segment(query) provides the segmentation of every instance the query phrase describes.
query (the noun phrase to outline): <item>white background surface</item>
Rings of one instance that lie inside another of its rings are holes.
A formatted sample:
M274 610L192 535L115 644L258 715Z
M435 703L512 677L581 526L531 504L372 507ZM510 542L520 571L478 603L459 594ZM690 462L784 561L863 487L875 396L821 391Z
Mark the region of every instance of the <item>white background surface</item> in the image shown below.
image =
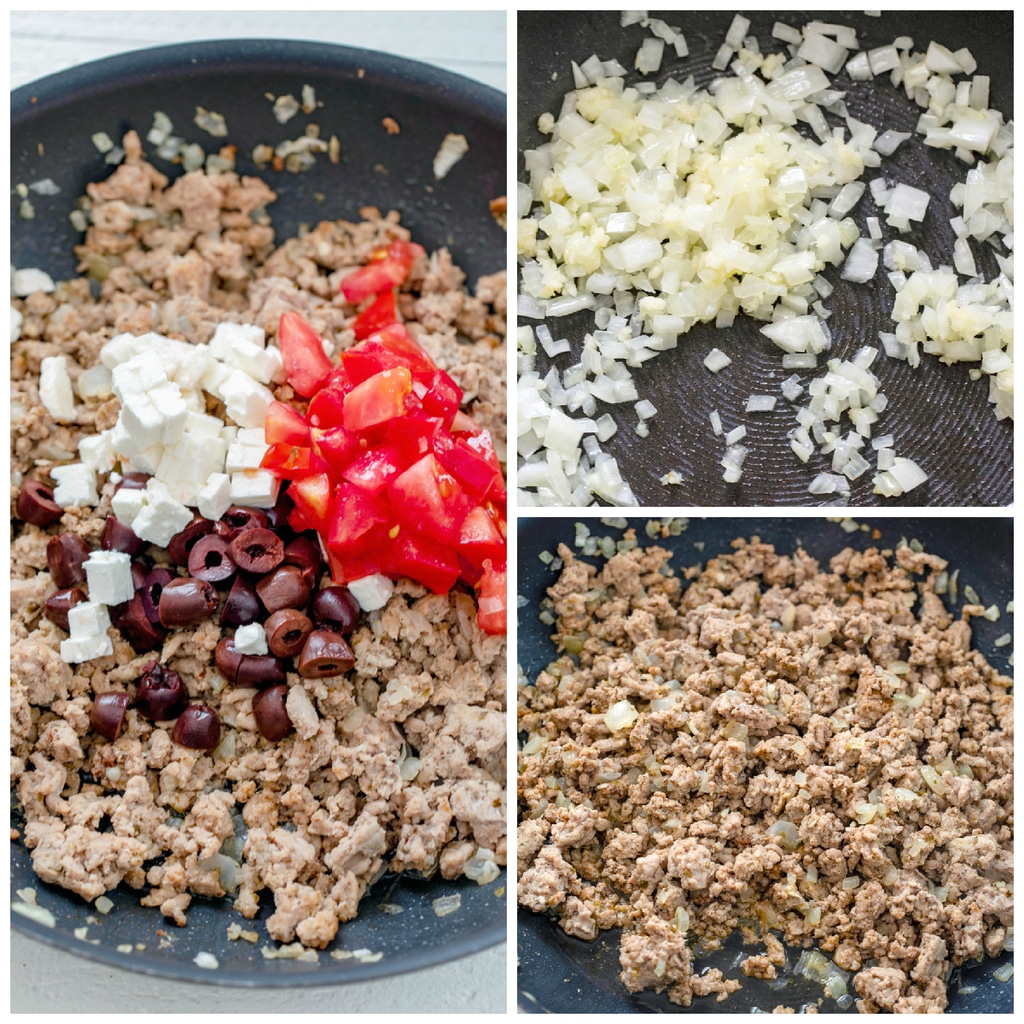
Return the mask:
M12 88L76 64L135 49L178 42L222 38L281 38L316 40L384 51L441 67L504 90L506 86L505 11L464 12L144 11L64 11L54 12L13 11L11 15L11 82ZM300 992L222 988L153 979L96 964L11 933L11 1011L15 1013L199 1013L505 1012L507 946L501 945L450 964L386 980L304 990Z

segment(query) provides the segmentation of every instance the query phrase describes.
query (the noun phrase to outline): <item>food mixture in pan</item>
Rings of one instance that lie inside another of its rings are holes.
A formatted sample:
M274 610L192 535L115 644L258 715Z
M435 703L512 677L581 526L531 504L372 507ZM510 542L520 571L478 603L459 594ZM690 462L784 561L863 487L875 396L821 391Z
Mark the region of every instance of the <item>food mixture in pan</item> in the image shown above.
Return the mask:
M608 928L621 927L621 982L632 992L653 988L680 1005L713 992L722 1000L745 983L716 969L703 972L692 957L739 929L753 948L741 974L774 979L786 963L785 943L804 950L795 970L825 985L825 994L865 1012L941 1012L947 1004L946 982L950 967L1012 948L1012 684L971 647L971 617L986 613L982 605L966 604L956 620L939 597L947 578L945 561L905 545L891 550L842 551L824 568L802 550L785 556L755 538L734 541L733 552L676 573L661 547L620 549L599 569L560 546L564 566L545 603L562 655L532 682L521 680L518 858L520 904L555 916L567 934L589 940Z
M24 841L38 876L92 901L124 882L180 926L194 896L229 897L246 918L272 904L266 931L276 940L324 948L384 870L492 881L505 861L505 712L504 273L483 277L470 295L445 249L426 254L393 215L364 209L362 223L325 222L277 247L266 209L276 195L257 178L191 171L169 184L128 133L125 163L89 190L87 236L77 252L84 277L55 285L37 270L16 273L12 357L12 766Z

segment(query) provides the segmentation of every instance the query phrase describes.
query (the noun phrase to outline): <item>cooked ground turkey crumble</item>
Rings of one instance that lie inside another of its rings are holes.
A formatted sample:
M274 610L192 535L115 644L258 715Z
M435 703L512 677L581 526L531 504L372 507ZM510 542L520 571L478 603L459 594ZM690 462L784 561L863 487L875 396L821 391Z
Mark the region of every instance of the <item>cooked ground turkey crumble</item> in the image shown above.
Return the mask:
M682 1006L713 990L722 999L742 984L715 971L694 974L691 946L724 938L737 928L766 951L743 961L743 974L770 979L786 960L782 942L823 951L852 978L859 1011L938 1012L945 1008L949 967L1002 951L1012 922L1012 684L971 647L970 619L985 609L968 604L955 622L934 589L945 561L910 549L843 551L824 570L802 550L782 556L756 538L734 541L734 552L677 574L669 569L670 553L656 546L617 553L598 569L560 546L564 568L549 592L561 657L520 690L519 730L529 754L519 754L518 902L532 910L553 913L567 934L593 940L602 930L621 926L621 981L631 991L655 989Z
M384 867L458 878L472 859L505 862L505 640L479 631L473 595L458 589L440 597L404 580L384 608L363 616L350 641L357 664L346 676L306 680L289 671L288 711L296 732L276 744L260 738L252 714L253 689L227 686L213 664L213 651L222 634L217 617L195 628L171 632L160 652L137 655L112 627L114 655L71 666L57 654L65 633L40 613L52 590L45 549L49 535L73 530L96 548L115 486L107 481L96 509L71 509L47 532L12 517L12 775L26 822L23 838L39 876L92 900L124 881L175 923L184 924L192 895L225 896L217 855L234 847L242 856L235 906L249 918L269 899L276 909L266 924L272 938L324 948ZM118 400L80 402L73 424L56 425L38 398L40 360L66 354L71 380L98 361L99 348L116 333L155 331L195 343L207 342L220 321L258 324L272 341L282 312L296 309L340 349L352 344L351 311L337 291L340 278L390 239L410 237L395 215L363 210L363 223L325 222L277 247L265 208L276 196L261 179L189 172L172 184L144 159L136 135L125 138L126 160L106 181L89 186L92 225L78 253L81 271L103 280L98 300L84 277L14 302L24 315L20 341L12 348L12 480L42 478L57 460L70 458L82 436L114 425ZM398 300L407 328L466 393L463 408L491 433L502 456L505 442L505 273L482 278L471 296L446 249L418 260ZM128 710L124 730L112 744L90 730L89 716L94 693L132 689L144 665L155 658L181 675L192 698L212 706L232 740L214 756L173 744L169 731ZM167 565L166 551L149 548L150 559ZM274 389L281 401L295 397L287 385ZM419 772L402 771L412 756L419 759Z

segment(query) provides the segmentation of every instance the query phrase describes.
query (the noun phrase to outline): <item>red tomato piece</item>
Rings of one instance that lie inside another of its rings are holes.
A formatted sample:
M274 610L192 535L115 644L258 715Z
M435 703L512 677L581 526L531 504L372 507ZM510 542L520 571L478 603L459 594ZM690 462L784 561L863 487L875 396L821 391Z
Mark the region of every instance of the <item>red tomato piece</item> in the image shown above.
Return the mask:
M351 325L357 340L363 340L378 331L388 326L399 322L395 292L389 289L380 293L371 304L358 314Z
M493 635L504 635L507 631L507 565L503 563L498 569L489 561L485 561L483 574L480 581L478 591L478 624L483 632Z
M321 338L300 313L289 311L282 315L278 330L278 341L288 381L298 394L308 398L314 394L327 377L333 367L324 351Z
M446 593L452 588L459 577L460 569L457 557L451 548L428 537L420 535L403 525L381 556L384 571L393 576L407 576L422 583L435 593Z
M393 505L398 520L408 527L446 544L457 541L459 528L471 505L455 477L448 473L431 452L416 462L393 480L388 487L388 495Z
M342 354L343 365L353 383L359 383L376 373L395 366L403 366L413 370L432 371L435 367L429 355L412 337L403 325L397 323L375 333Z
M341 558L359 556L365 552L366 535L376 526L389 524L391 512L385 501L351 484L342 484L336 493L327 540L328 549Z
M482 502L488 497L501 501L505 495L504 484L496 456L492 463L493 448L488 444L482 448L469 442L477 441L478 437L455 436L439 434L432 439L432 447L439 460L449 472L456 476L475 501Z
M315 474L325 473L327 469L327 462L309 447L280 444L270 444L261 461L261 468L268 469L287 479L295 479Z
M467 414L460 410L456 412L450 429L452 433L463 433L473 435L481 434L481 429L477 423Z
M410 371L404 367L394 367L376 374L359 384L344 397L343 424L348 430L361 431L403 415L406 410L406 398L412 390L412 379Z
M506 559L506 541L494 519L483 506L474 506L466 516L460 528L458 540L458 550L475 568L482 568L486 559L494 563L500 563Z
M286 403L274 401L268 408L264 426L265 441L269 444L310 445L310 430L305 418L295 409Z
M368 450L351 461L341 474L344 480L373 494L377 493L383 489L391 479L398 475L407 464L398 445L386 444Z
M365 449L357 435L339 426L323 430L315 428L311 431L313 448L328 464L328 469L338 472Z
M332 486L326 473L319 473L292 481L287 492L294 502L299 519L306 524L306 528L314 528L323 534L329 525L332 502Z
M315 429L326 429L343 426L344 417L344 402L347 391L331 386L320 389L311 399L307 412L307 418L309 426Z
M404 281L416 258L424 253L424 249L416 243L394 239L386 249L379 249L372 255L369 263L345 277L341 283L341 290L348 302L356 304L368 297L400 284Z
M453 379L444 370L436 369L429 373L415 372L415 380L427 388L421 399L426 414L442 417L447 430L459 408L463 393Z

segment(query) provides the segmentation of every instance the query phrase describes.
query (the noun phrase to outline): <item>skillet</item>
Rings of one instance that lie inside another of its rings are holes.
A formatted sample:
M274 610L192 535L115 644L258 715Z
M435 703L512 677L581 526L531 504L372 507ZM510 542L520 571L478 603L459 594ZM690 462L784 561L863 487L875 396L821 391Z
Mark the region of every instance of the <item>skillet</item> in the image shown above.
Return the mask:
M618 980L619 931L602 932L593 943L567 936L552 919L520 908L518 915L518 1001L521 1012L748 1013L755 1009L768 1013L779 1003L795 1007L822 997L822 987L794 978L781 990L739 974L738 961L752 952L733 937L721 951L696 961L700 969L717 965L727 977L740 977L744 986L721 1004L708 997L696 1000L688 1011L651 992L629 994ZM963 603L963 585L971 584L986 604L997 603L1002 610L1013 595L1012 520L1007 518L897 519L855 514L855 519L881 531L880 541L861 531L848 534L825 518L691 518L687 529L677 537L655 542L675 553L671 565L677 570L729 551L733 538L756 536L788 554L801 546L822 563L846 547L895 546L902 537L919 539L925 549L946 558L952 570L960 566L958 609ZM523 604L518 613L518 659L528 680L557 656L550 630L537 617L539 602L558 576L537 558L542 551L555 551L559 541L573 548L574 519L520 518L518 537L519 566L518 593ZM1013 982L1002 984L991 975L1013 956L1006 952L999 957L954 971L949 983L949 1013L1012 1012ZM973 643L1002 673L1013 674L1007 661L1011 647L995 648L992 642L1013 628L1012 618L1004 615L998 623L972 618ZM620 537L622 531L587 520L592 534ZM647 518L629 520L642 543L650 544L643 531ZM821 1012L842 1012L826 999Z
M791 371L781 369L781 352L758 331L759 323L742 315L728 331L702 323L680 338L678 347L632 370L640 397L650 399L660 412L648 422L649 436L642 440L634 433L636 418L630 404L598 408L615 416L620 430L601 447L615 458L641 506L824 505L832 496L811 496L806 489L817 472L830 471L830 460L816 454L802 466L790 450L786 434L796 424L782 399L773 414L753 417L743 414L749 394L776 394ZM915 459L931 478L901 498L882 499L872 493L872 471L852 483L849 505L923 506L1006 505L1012 500L1012 420L996 421L988 401L988 381L970 382L966 363L948 367L925 355L916 370L881 353L872 367L890 404L875 433L895 433L897 454ZM596 53L601 59L617 58L628 70L627 85L642 79L632 68L637 49L650 32L636 24L622 29L616 11L586 12L523 11L518 17L518 175L524 179L522 152L548 140L537 131L537 116L546 111L558 117L563 95L573 84L570 61L579 63ZM783 48L770 34L776 19L798 28L813 18L854 26L864 49L889 44L899 35L910 35L921 53L932 38L955 50L967 45L991 83L991 102L1009 122L1013 115L1012 12L920 11L869 17L860 12L744 12L765 53ZM926 148L917 135L863 177L864 182L879 175L925 189L934 196L924 222L906 237L928 253L934 265L951 264L952 244L950 188L968 171L950 152ZM872 283L861 285L839 280L839 268L829 267L822 273L836 288L823 305L834 312L828 323L834 339L830 357L850 358L864 344L879 345L876 332L894 330L890 315L894 293L881 266ZM662 69L647 80L684 79L691 73L702 88L719 75L710 66L732 20L732 11L649 12L682 29L691 54L680 61L668 45ZM878 127L912 132L921 110L886 81L850 83L843 71L834 78L835 88L846 89L850 113ZM725 485L719 463L725 446L711 432L708 413L718 408L726 430L745 422L749 452L740 484ZM577 360L580 342L593 327L592 311L549 321L554 338L568 337L576 354L556 360L561 371ZM971 245L986 279L999 274L990 244ZM701 362L713 346L732 358L732 365L713 376ZM876 212L868 192L851 214L866 236L866 217ZM672 469L685 479L680 486L663 486L658 479ZM543 377L552 363L539 351L536 368ZM818 369L799 374L804 386ZM895 231L882 223L887 242Z
M341 141L341 162L336 166L321 155L311 170L301 174L262 172L280 198L269 209L278 242L294 235L302 224L337 218L358 220L360 207L397 208L416 239L430 250L447 245L471 284L505 265L505 236L490 214L488 202L506 192L504 94L445 71L389 55L326 44L267 40L195 42L140 51L76 67L15 90L12 95L11 184L50 177L62 190L56 197L32 196L37 215L29 222L16 216L20 200L12 195L12 260L17 267L41 267L56 280L76 275L72 246L81 240L66 217L88 182L104 179L111 172L89 138L101 130L117 141L131 127L144 139L157 109L169 114L177 133L211 151L224 142L238 146L238 172L261 175L249 158L254 146L300 136L307 120L319 123L324 139L336 133ZM505 872L490 884L384 876L364 897L357 920L343 924L330 949L383 951L381 960L334 959L322 951L319 964L262 958L260 946L272 946L261 923L272 910L265 906L252 924L233 911L228 900L194 900L185 929L168 924L156 909L140 907L137 893L123 886L111 896L116 908L103 918L73 893L42 883L32 871L28 850L12 842L11 892L30 886L58 920L52 929L12 912L12 926L46 943L125 969L206 983L275 987L316 985L383 977L438 964L501 942L505 936ZM299 114L283 127L274 120L266 93L299 95L308 82L324 105L309 117ZM433 179L432 158L448 132L464 133L470 150L440 183ZM225 115L230 135L218 142L191 123L197 104ZM260 933L259 944L226 940L226 925L235 921ZM434 914L433 900L458 894L462 909L443 917ZM200 950L214 954L221 966L214 972L192 962ZM380 122L387 115L399 122L401 133L389 136ZM173 179L180 171L158 158L154 164ZM74 930L89 924L86 941L74 937ZM129 953L117 951L122 945L144 946Z

